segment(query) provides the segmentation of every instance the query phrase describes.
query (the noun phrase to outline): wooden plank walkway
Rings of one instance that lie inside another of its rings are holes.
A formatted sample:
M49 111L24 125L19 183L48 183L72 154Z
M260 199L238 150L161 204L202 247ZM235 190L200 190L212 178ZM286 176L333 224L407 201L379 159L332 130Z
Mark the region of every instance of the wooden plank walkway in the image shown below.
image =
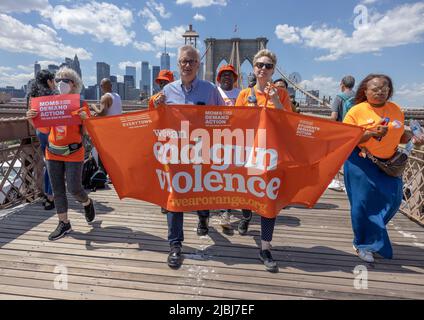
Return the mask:
M393 260L378 259L375 264L366 264L357 258L352 249L352 237L348 202L344 193L327 191L313 210L291 207L283 210L278 219L273 242L273 255L278 260L280 271L276 274L267 273L258 259L259 219L255 216L248 234L242 238L236 231L233 235L222 233L217 215L212 215L210 236L199 238L196 234L197 215L185 214L184 265L178 270L171 270L166 263L168 251L166 218L156 206L141 201L129 200L120 201L112 188L90 194L96 200L97 220L90 227L85 221L80 205L70 200L70 217L74 231L69 236L54 242L49 242L46 237L58 225L54 212L44 211L40 203L31 204L0 220L0 299L273 299L424 299L424 229L415 224L399 213L390 225L390 235L394 245L395 256ZM364 264L368 271L368 289L355 289L354 284L355 277L354 268ZM67 269L68 287L65 291L55 289L54 282L63 266ZM240 215L236 213L232 219L235 228Z

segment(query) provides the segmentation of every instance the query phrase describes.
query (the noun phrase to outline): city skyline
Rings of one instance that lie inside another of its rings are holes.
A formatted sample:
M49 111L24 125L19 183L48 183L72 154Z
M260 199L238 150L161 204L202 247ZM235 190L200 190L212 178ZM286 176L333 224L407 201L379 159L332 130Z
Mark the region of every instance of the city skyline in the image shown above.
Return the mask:
M334 95L338 92L340 79L347 74L353 74L358 82L369 73L385 73L393 78L395 87L394 101L403 106L415 107L424 105L424 29L423 24L424 2L416 0L350 0L342 1L324 0L320 2L301 0L238 1L234 0L174 0L168 1L152 0L130 1L108 0L103 1L25 0L18 1L2 0L0 6L0 87L11 86L19 88L33 77L35 61L39 62L41 68L46 68L50 65L59 65L68 57L78 56L85 87L97 83L96 62L105 62L110 65L110 74L117 76L119 82L123 82L126 66L136 66L136 85L141 79L141 61L147 61L151 67L161 65L161 57L165 50L169 54L170 70L176 71L177 48L185 43L182 37L191 23L200 36L197 43L202 56L206 50L204 40L212 37L217 39L266 37L269 41L268 48L276 53L279 59L278 65L287 75L297 71L303 79L301 84L309 90L319 90L322 96ZM253 68L245 61L241 67L242 73L249 74Z

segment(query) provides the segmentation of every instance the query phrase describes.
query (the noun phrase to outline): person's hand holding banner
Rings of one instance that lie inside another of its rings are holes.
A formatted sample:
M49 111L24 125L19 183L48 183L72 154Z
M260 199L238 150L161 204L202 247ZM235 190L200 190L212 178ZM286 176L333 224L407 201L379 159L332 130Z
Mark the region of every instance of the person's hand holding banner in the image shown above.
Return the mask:
M82 123L80 115L74 112L80 109L80 94L68 94L66 95L45 96L36 98L31 98L31 110L28 111L27 116L33 120L34 128L45 127L79 125Z

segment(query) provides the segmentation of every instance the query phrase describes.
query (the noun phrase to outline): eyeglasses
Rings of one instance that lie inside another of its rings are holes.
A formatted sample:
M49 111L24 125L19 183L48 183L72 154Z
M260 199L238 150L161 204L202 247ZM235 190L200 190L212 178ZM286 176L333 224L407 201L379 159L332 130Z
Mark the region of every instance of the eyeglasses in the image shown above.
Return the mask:
M386 93L390 91L390 88L387 86L383 86L385 87L375 88L371 88L370 90L375 93L378 93L380 91L384 93Z
M185 65L190 64L188 65L192 66L197 63L197 60L189 59L191 60L181 60L179 61L180 65L184 66Z
M55 81L57 83L61 82L68 83L72 82L73 84L73 80L64 78L56 78Z
M256 67L260 69L263 69L264 66L267 70L270 70L274 68L274 64L270 63L263 63L259 62L255 64Z

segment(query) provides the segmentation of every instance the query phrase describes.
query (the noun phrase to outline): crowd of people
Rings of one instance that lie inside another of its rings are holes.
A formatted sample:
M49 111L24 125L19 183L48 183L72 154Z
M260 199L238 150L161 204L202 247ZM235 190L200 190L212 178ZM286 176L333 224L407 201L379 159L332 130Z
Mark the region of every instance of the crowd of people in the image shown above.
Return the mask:
M386 227L399 208L402 197L402 177L391 177L382 171L365 155L363 150L384 162L394 155L399 144L408 142L413 136L404 127L404 116L399 106L390 101L394 91L392 80L387 75L371 74L361 81L357 91L353 91L355 80L352 76L345 76L341 82L341 92L334 100L331 117L334 121L365 127L363 137L344 165L344 178L351 209L351 218L354 235L353 246L361 260L372 262L376 253L386 258L392 258L392 250ZM148 106L150 110L169 105L194 105L233 106L243 106L273 108L293 112L297 111L293 96L289 96L287 82L283 79L272 80L278 60L274 53L266 49L260 50L253 59L253 76L249 80L249 87L242 90L235 85L239 76L232 65L223 65L218 72L216 84L197 78L201 58L197 49L189 45L179 48L177 61L181 79L175 81L171 71L162 69L155 80L162 90L150 98ZM49 240L57 240L71 231L71 225L67 214L68 208L66 189L83 205L87 222L91 223L95 218L95 206L82 187L81 179L84 156L83 135L85 131L83 125L38 128L37 132L45 158L47 170L45 177L45 209L56 208L59 221L57 228L49 235ZM59 94L79 93L83 84L76 71L63 67L54 75L43 70L38 74L31 97ZM172 268L179 268L182 263L182 246L184 239L183 212L171 212L162 207L162 213L166 214L168 226L168 239L170 247L167 263ZM278 265L271 255L271 245L276 219L261 217L261 238L259 257L268 272L278 272ZM113 93L109 78L100 83L103 94L99 106L92 104L91 109L97 116L108 116L122 113L122 104L118 94ZM206 209L197 211L198 219L197 235L202 236L208 235L210 211ZM246 235L252 218L252 210L240 208L242 213L237 229L240 235ZM224 229L231 228L231 210L222 208L221 224ZM80 118L85 119L91 115L86 101L81 101ZM30 109L26 114L30 121L37 116L37 112ZM424 138L415 138L415 144L424 145ZM383 121L387 118L391 119L389 123Z

